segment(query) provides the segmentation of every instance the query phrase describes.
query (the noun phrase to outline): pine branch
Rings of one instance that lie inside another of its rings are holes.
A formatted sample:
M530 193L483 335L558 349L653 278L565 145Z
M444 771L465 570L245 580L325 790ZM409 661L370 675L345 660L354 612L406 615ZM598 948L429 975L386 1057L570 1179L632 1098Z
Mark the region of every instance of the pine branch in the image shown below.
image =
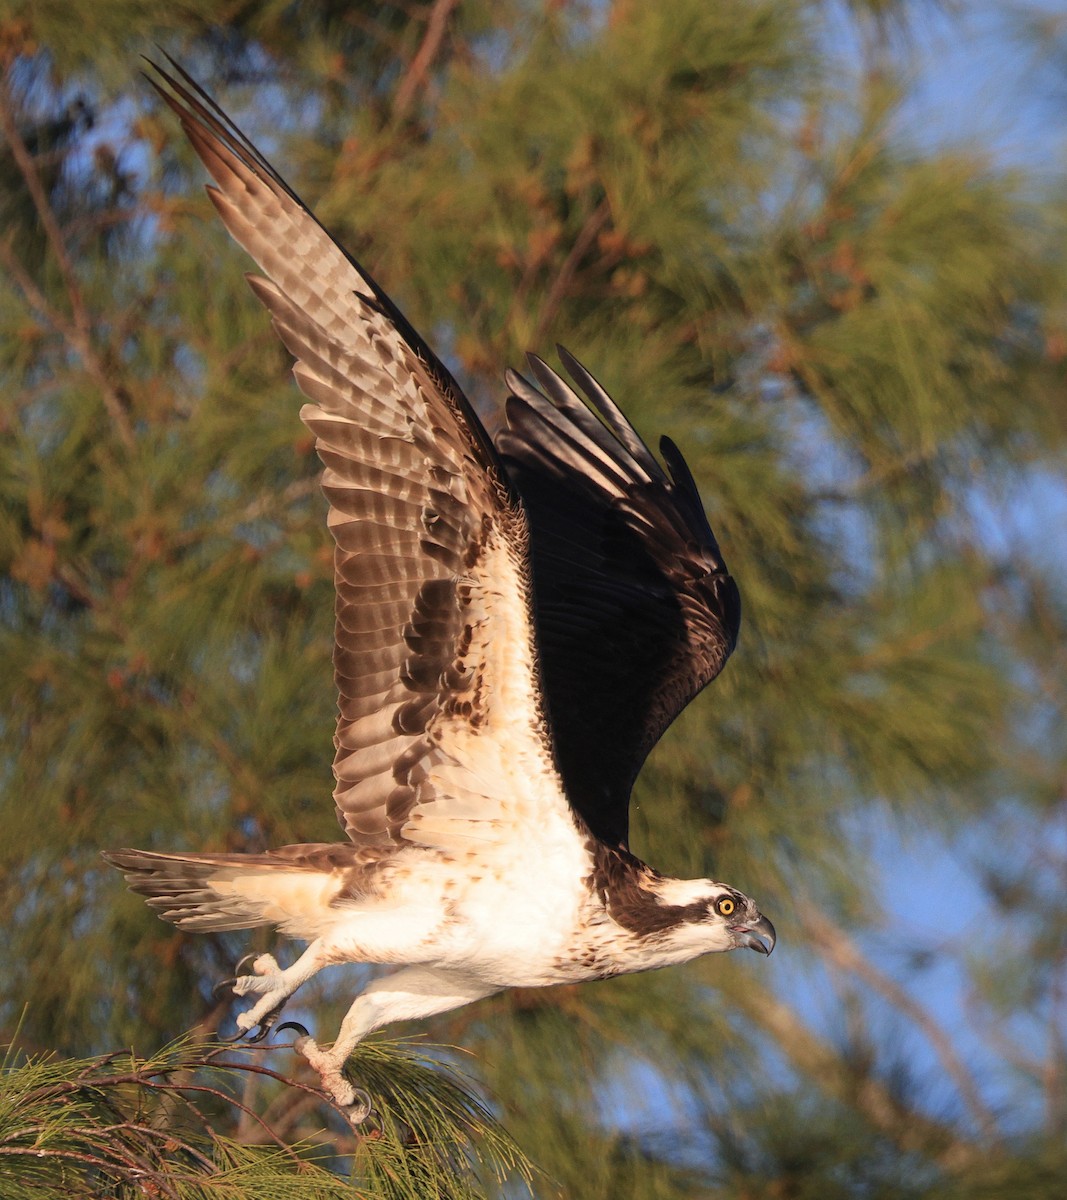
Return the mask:
M329 1104L317 1090L234 1053L235 1047L198 1043L187 1037L143 1061L132 1053L117 1052L82 1060L46 1056L24 1057L9 1047L0 1071L0 1168L8 1200L90 1194L128 1187L160 1197L245 1199L353 1196L349 1173L362 1196L403 1200L432 1196L477 1199L509 1178L530 1182L534 1169L459 1074L432 1054L434 1048L377 1042L362 1048L354 1061L361 1082L374 1098L376 1114L352 1139L348 1126L340 1141L352 1154L348 1172L338 1174L338 1139L329 1130L340 1123L328 1117ZM258 1077L304 1093L328 1118L321 1138L290 1145L249 1104L248 1080ZM243 1135L239 1143L219 1131L236 1120Z

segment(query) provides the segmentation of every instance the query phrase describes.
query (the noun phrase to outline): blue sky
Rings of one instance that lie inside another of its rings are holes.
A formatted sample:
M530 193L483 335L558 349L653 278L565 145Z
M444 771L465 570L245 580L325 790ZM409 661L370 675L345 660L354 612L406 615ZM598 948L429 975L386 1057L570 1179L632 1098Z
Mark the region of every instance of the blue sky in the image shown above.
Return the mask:
M930 36L918 38L911 59L917 85L912 102L905 108L905 130L928 144L971 142L992 149L999 164L1024 166L1028 173L1039 172L1046 180L1063 172L1067 144L1061 132L1067 111L1067 77L1058 77L1052 39L1042 42L1029 36L1037 22L1059 31L1061 51L1067 34L1067 8L1061 0L1033 0L1029 3L963 0L949 17L931 12L917 21L920 33L928 31Z

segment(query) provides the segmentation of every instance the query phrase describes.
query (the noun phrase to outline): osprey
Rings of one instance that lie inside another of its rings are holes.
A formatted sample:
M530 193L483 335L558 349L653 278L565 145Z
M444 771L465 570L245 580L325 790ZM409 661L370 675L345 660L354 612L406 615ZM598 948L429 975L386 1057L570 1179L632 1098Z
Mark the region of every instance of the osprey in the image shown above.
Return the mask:
M534 383L509 370L505 428L491 440L455 380L372 278L328 234L253 145L180 67L183 82L159 72L171 91L162 93L217 185L208 191L226 227L265 273L248 280L295 361L294 375L307 400L299 415L316 439L335 550L337 721L334 799L345 842L288 846L261 854L171 853L125 849L104 854L162 918L189 932L272 927L309 945L288 968L263 953L229 985L254 1002L236 1018L239 1031L263 1037L297 988L329 964L354 961L398 966L357 995L330 1050L303 1035L295 1046L317 1070L328 1095L352 1115L357 1093L342 1071L356 1043L388 1022L436 1015L513 986L532 987L604 978L684 962L702 954L745 947L769 955L776 933L748 896L718 881L666 878L628 852L628 795L644 759L676 715L721 670L737 639L741 606L686 463L670 439L660 441L667 474L599 383L564 349L559 356L585 400L539 358L528 356Z

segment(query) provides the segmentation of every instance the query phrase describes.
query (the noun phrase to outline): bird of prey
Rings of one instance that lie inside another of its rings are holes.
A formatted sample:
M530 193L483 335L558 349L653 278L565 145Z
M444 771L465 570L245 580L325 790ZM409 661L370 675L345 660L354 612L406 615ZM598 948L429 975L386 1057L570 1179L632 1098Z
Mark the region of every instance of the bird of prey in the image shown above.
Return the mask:
M295 379L307 400L299 415L315 437L335 549L337 722L334 801L346 841L288 846L258 854L116 850L105 855L162 918L189 932L271 927L309 944L289 967L261 954L231 987L254 1002L236 1018L239 1030L263 1036L297 988L330 963L357 962L395 966L357 995L330 1050L304 1035L295 1042L335 1103L352 1113L357 1094L342 1069L358 1041L389 1022L439 1014L511 987L537 987L649 970L740 947L770 954L775 930L747 895L719 881L666 878L628 850L628 796L645 757L680 710L721 670L737 639L741 604L683 456L668 438L660 442L665 471L597 380L564 349L559 358L585 399L538 357L528 356L532 381L510 370L503 428L492 440L450 373L366 271L335 242L253 145L177 65L161 92L216 184L207 190L228 231L262 269L248 280L295 361Z

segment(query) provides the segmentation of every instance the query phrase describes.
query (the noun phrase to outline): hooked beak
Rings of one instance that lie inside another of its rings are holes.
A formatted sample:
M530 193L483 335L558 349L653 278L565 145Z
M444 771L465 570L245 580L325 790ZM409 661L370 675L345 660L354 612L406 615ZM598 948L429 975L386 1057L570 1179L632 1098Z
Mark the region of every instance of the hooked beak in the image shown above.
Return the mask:
M735 934L737 947L745 947L767 956L773 951L776 941L775 929L770 921L765 917L761 915L758 921L747 925L734 925L729 927L730 931Z

